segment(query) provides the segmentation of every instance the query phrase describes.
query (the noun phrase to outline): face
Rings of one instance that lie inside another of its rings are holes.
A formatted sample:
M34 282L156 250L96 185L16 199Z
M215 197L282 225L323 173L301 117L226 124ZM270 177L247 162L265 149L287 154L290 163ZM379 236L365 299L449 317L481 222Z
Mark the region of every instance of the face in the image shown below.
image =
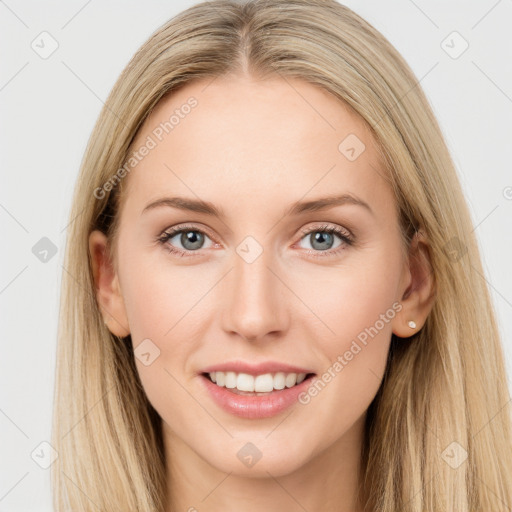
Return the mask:
M358 446L366 410L377 392L384 371L392 332L398 333L405 321L399 303L407 286L409 274L403 258L395 199L380 164L371 134L361 119L326 91L298 79L254 81L240 76L193 83L163 99L145 122L132 147L150 147L126 178L126 196L122 207L118 245L118 279L121 313L132 337L138 372L147 396L164 421L164 434L169 452L187 449L197 459L225 472L255 476L284 475L301 467L332 446ZM285 388L261 395L244 395L224 386L236 382L242 389L254 383ZM216 367L236 374L216 376L216 385L204 375ZM252 467L240 460L260 453L262 458ZM292 373L306 373L306 378L294 387ZM186 208L187 202L207 202L209 207ZM237 374L272 375L253 380ZM182 198L149 206L161 199ZM336 204L323 200L342 197ZM175 113L172 129L166 124Z

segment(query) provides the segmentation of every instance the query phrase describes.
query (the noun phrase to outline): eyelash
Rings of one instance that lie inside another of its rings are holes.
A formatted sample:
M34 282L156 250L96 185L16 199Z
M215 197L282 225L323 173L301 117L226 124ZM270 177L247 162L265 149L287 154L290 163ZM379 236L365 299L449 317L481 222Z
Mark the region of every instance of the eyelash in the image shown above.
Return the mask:
M300 233L301 235L300 240L306 236L312 233L320 232L324 233L335 234L342 240L342 244L338 248L323 251L313 250L306 250L306 254L315 258L323 258L335 255L344 250L348 246L352 246L354 242L353 236L345 230L335 226L323 225L325 226L316 227L312 229L302 229ZM200 256L199 251L185 251L178 249L167 243L172 238L179 233L194 231L210 237L207 232L194 226L182 225L165 231L157 238L157 242L163 245L168 252L180 257L189 257Z

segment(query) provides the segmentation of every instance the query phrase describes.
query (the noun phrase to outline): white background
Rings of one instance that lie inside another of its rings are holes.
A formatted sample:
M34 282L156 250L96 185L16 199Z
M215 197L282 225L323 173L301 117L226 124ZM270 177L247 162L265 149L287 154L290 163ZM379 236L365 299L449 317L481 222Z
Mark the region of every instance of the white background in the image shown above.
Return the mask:
M116 79L138 47L166 20L195 3L191 1L36 1L0 0L0 43L3 51L0 67L0 220L2 228L2 261L0 279L0 380L0 511L51 511L49 471L39 468L30 455L41 442L50 440L58 306L67 220L73 188L85 146L101 107ZM366 0L345 2L382 32L407 60L424 88L452 152L472 213L506 351L508 371L512 373L512 276L511 272L512 196L512 132L512 39L510 35L512 4L510 0L449 1L405 0L388 1ZM43 60L30 46L43 30L49 32L60 46L49 58ZM456 60L447 54L441 44L455 29L470 45ZM57 254L44 264L32 252L33 245L46 236L57 246Z

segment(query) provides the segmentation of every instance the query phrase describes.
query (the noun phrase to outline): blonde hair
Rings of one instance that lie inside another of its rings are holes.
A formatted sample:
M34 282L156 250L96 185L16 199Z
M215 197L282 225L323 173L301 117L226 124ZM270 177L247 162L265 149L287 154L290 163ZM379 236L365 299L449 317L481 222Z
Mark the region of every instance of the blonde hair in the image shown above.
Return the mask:
M133 138L160 98L197 79L240 73L258 77L297 77L330 91L366 121L374 137L395 194L405 245L419 228L428 238L432 270L436 285L436 301L424 327L408 340L393 338L382 385L368 411L362 454L361 495L368 511L397 512L443 511L488 512L512 508L512 441L508 391L501 342L468 209L442 133L418 81L402 57L378 31L351 10L333 0L258 0L246 3L222 0L200 3L177 15L157 30L133 57L110 93L91 136L76 185L69 224L62 285L52 443L60 456L51 468L55 510L163 512L165 505L166 477L160 417L147 400L134 363L131 336L122 339L112 335L103 322L96 300L88 238L94 228L107 233L114 265L120 205L127 176L106 192L105 186L128 159ZM456 468L451 459L463 460L467 451L467 459Z

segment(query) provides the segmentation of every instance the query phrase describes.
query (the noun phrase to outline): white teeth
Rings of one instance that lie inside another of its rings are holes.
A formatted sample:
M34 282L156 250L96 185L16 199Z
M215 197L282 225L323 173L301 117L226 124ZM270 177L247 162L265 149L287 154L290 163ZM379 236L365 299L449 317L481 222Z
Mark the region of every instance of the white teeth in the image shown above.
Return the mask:
M295 373L291 373L286 375L285 384L288 388L292 387L296 384L297 374Z
M274 375L274 389L279 390L284 389L285 385L285 373L281 372L279 372Z
M223 372L216 372L216 384L221 387L225 386L225 373Z
M237 384L237 376L235 372L226 372L225 385L228 388L233 389L231 388L236 388Z
M236 388L241 391L253 392L254 390L254 377L248 374L240 373L237 377L237 381ZM221 373L223 372L218 372Z
M254 390L257 392L271 392L273 389L273 376L269 373L270 374L258 375L254 380Z
M219 386L246 392L253 392L260 393L271 392L274 390L283 390L285 387L290 388L304 381L307 373L290 373L278 372L274 374L269 373L255 376L249 374L232 372L222 372L218 371L209 373L210 379Z

